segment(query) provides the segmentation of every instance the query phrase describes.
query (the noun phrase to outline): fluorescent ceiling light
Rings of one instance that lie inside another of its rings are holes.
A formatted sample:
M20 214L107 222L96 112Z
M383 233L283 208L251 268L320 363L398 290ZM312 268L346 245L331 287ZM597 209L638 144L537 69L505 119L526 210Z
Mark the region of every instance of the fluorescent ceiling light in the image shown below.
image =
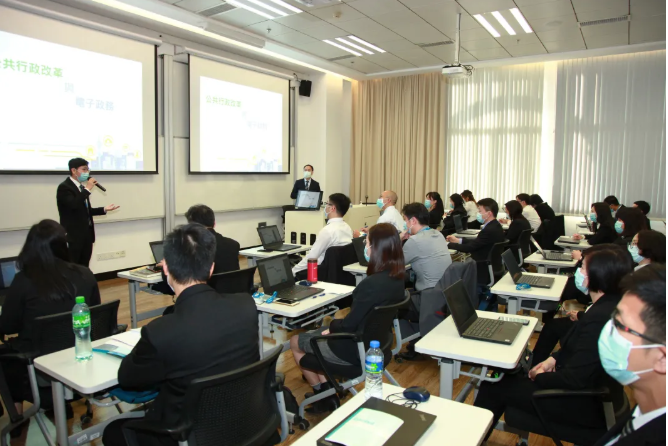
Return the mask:
M353 54L357 56L362 56L362 54L357 52L342 45L336 43L330 40L324 40L322 41L336 47Z
M511 35L516 35L516 33L514 30L506 20L501 14L499 11L493 11L492 14L507 32ZM255 0L248 0L251 1L257 1Z
M240 3L235 0L226 0L227 3L240 8L245 9L249 11L269 19L272 19L277 18L264 12L250 6Z
M361 39L355 36L351 35L347 37L358 42L370 48L379 52L380 53L385 53L386 51L380 48Z
M275 8L264 3L258 0L246 0L261 7L278 14L281 16L286 16L289 14L277 8Z
M511 8L510 11L523 29L526 33L532 33L533 31L532 29L524 17L521 13L518 8Z
M500 33L481 15L479 14L475 14L474 17L487 31L495 37L500 37Z
M303 12L302 10L281 0L269 0L274 3L284 7L289 10L296 13L299 13Z
M342 38L336 38L336 40L361 51L368 54L374 54L373 52L366 49L360 46L353 43L349 42Z

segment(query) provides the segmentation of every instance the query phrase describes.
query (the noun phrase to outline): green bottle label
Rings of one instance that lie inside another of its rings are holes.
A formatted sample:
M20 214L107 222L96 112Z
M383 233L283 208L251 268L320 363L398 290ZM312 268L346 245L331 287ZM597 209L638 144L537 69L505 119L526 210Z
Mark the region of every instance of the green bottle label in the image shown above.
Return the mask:
M90 327L91 323L90 318L90 314L88 313L80 313L82 314L73 315L73 328L78 329Z

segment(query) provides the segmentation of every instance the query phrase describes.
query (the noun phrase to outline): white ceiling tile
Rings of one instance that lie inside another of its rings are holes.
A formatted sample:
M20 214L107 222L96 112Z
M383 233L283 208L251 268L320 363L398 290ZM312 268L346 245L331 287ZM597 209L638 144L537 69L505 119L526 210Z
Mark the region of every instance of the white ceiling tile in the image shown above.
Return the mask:
M407 9L406 10L396 11L378 15L373 19L382 25L391 28L398 25L413 24L420 24L424 25L423 19L413 12Z
M501 45L507 49L513 46L517 46L533 44L540 44L540 40L538 38L535 33L524 33L513 36L502 36L496 39Z
M413 10L416 8L434 4L447 4L445 3L457 4L455 0L401 0L402 4Z
M409 69L416 66L400 58L393 54L387 53L383 53L384 54L365 55L364 59L368 60L378 65L383 67L388 70L392 70Z
M417 48L419 49L409 51L395 52L395 54L402 59L419 67L440 65L444 62L440 60L440 59L421 48Z
M388 71L386 69L372 62L360 57L353 57L355 58L341 60L335 62L341 65L363 73L372 73Z
M414 12L426 21L434 26L440 31L447 35L454 34L456 27L456 13L462 13L460 29L465 29L476 28L480 26L478 22L473 19L458 3L444 2L439 3L426 5L412 8Z
M308 13L299 13L275 19L274 21L295 30L301 31L303 29L310 28L324 22L321 19L312 15Z
M245 27L246 29L254 32L266 37L272 38L275 36L295 31L294 30L279 23L269 20L268 20ZM267 31L269 27L270 31Z
M468 51L472 50L485 49L498 48L501 46L497 40L493 38L486 39L482 39L470 41L462 41L460 45Z
M464 63L473 62L477 61L478 59L463 49L461 52L460 50L460 63Z
M543 42L545 47L547 48L548 52L552 53L572 51L582 50L586 49L585 43L581 36L576 37L578 38L573 39L547 42Z
M593 37L597 37L601 36L614 34L615 35L628 34L629 28L629 22L619 22L617 23L612 23L599 25L587 26L581 28L582 34L587 42L589 38Z
M609 47L616 46L628 45L628 31L627 33L615 34L608 34L599 36L595 36L584 38L588 49Z
M577 21L574 13L568 15L558 16L546 18L536 19L527 19L534 32L541 32L554 30L563 27L568 27L577 26Z
M318 41L316 42L307 44L299 46L299 49L308 53L322 57L328 59L349 55L349 53L338 48L323 42Z
M242 27L243 27L268 20L266 18L241 8L237 8L232 10L211 17L211 18ZM294 17L302 14L295 14L297 15L287 17Z
M578 17L583 13L597 10L606 9L614 11L617 16L627 14L629 10L629 0L606 0L603 2L600 0L572 0L573 6Z
M633 19L630 23L630 43L633 44L647 42L662 41L666 41L666 15L656 15L658 16L642 17L639 19Z
M470 29L465 30L461 30L460 35L462 41L469 41L487 39L493 38L493 36L485 29L481 27Z
M396 0L356 0L347 4L369 17L375 17L375 16L391 12L400 11L406 11L408 10L403 4Z
M323 22L313 27L303 28L302 27L301 32L319 40L328 39L345 36L350 34L350 33L335 26L323 21Z
M428 24L420 25L406 24L404 25L399 25L392 28L395 32L410 41L417 44L432 43L448 40L449 38Z
M471 15L503 10L508 9L515 8L516 6L513 0L459 0L458 3Z
M351 7L345 4L338 4L333 6L317 9L310 12L312 14L328 22L336 24L365 17L362 13Z
M163 2L169 4L173 4L181 0L160 0Z
M627 14L627 12L619 12L623 9L619 9L599 8L601 9L579 13L577 16L579 22L583 22L597 20L607 19L619 17Z
M300 47L298 46L315 43L319 41L298 31L287 33L275 36L273 36L273 40L295 47Z
M520 10L527 20L534 19L546 18L563 15L574 14L572 5L570 0L560 0L547 3L526 5L520 6Z
M470 53L479 60L497 59L502 58L507 58L511 57L509 53L503 48L496 48L492 49L471 50Z
M561 0L515 0L515 3L519 6L532 5L546 3L554 2L559 1L563 1Z
M384 42L380 47L385 50L391 53L419 48L418 46L409 41L405 39L400 40Z
M666 0L631 0L631 11L632 17L639 17L661 15L666 15Z
M308 12L311 12L315 10L336 5L340 4L342 2L339 0L326 0L316 5L307 6L295 0L283 0L295 6Z
M369 18L365 17L360 19L344 22L337 25L338 27L343 29L371 43L375 44L389 41L402 40L402 37Z
M547 53L543 45L539 43L536 44L518 45L505 48L514 57L519 57L532 55L543 54Z
M195 12L200 11L214 7L224 3L223 1L219 0L182 0L172 4L184 9Z
M572 40L576 34L579 36L581 34L579 26L575 25L577 26L562 27L549 31L544 31L536 33L538 37L543 43L548 42L554 42L564 40Z
M443 63L453 63L455 58L455 44L450 44L448 45L440 45L432 47L424 48L424 50L440 59Z

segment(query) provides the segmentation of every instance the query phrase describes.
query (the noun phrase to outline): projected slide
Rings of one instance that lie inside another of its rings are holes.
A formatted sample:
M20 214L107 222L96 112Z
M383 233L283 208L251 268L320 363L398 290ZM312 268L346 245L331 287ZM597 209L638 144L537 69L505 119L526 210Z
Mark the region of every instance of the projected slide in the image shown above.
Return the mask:
M0 170L45 171L67 171L67 161L75 156L89 160L91 169L97 171L144 171L144 153L142 95L142 63L17 35L0 31Z
M200 140L199 163L198 170L204 172L283 172L283 95L277 93L201 76L200 81Z

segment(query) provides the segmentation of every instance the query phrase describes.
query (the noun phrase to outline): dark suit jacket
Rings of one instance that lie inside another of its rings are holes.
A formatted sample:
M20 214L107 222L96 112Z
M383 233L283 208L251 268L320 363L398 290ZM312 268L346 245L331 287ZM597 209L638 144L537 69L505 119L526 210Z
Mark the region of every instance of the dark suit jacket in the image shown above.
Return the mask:
M443 217L444 211L439 207L441 206L437 206L435 207L429 211L429 226L433 229L437 229L440 224Z
M509 240L509 244L513 245L517 245L521 234L524 230L531 229L530 223L524 218L520 219L516 219L511 222L508 230L505 237Z
M166 424L175 424L179 419L186 388L193 379L232 371L259 361L257 310L251 296L247 294L220 295L207 285L199 284L187 288L176 300L174 312L154 320L142 328L140 340L131 353L123 359L118 374L120 387L131 390L144 390L159 389L159 394L145 416L152 420L161 420Z
M101 215L105 215L104 207L92 208L90 202L89 196L92 194L85 188L82 192L73 182L69 176L57 187L57 205L60 218L60 224L64 227L67 232L68 243L76 245L82 244L90 233L93 243L95 239L93 216Z
M376 307L397 304L405 298L404 291L405 287L404 280L391 278L386 270L366 277L353 291L353 301L350 311L344 319L333 319L329 327L331 333L356 333L369 313ZM356 345L353 341L332 341L327 344L336 356L352 364L359 364L359 357Z
M443 228L442 232L448 235L455 232L454 215L460 215L462 223L463 229L467 229L467 222L468 218L467 211L462 207L458 207L453 209L447 217L443 221Z
M93 274L88 268L60 260L56 260L56 267L59 273L74 287L72 297L61 301L53 301L39 294L34 282L28 278L24 272L18 272L15 277L9 290L0 315L0 334L19 334L10 340L13 349L19 351L26 351L30 349L32 344L32 321L38 317L73 311L76 296L84 296L88 306L100 305L100 295L97 282Z
M214 235L216 239L216 249L214 270L214 274L240 270L239 261L240 244L236 241L230 238L225 237L218 233L213 229L209 229Z
M555 214L552 208L545 202L543 202L535 207L535 209L542 223L546 219L551 221L555 219Z
M666 446L666 414L663 415L652 420L634 432L618 440L614 445L617 446ZM632 415L632 413L628 416L621 419L593 446L604 446L613 439L620 435L625 425Z
M472 259L479 263L477 265L478 283L489 283L489 272L486 264L480 263L486 260L494 244L502 242L505 240L504 230L498 220L494 219L487 224L481 231L476 238L462 238L462 244L452 243L448 243L448 248L462 252L471 254Z
M614 243L619 236L614 229L609 228L611 227L598 225L594 234L589 234L585 235L586 240L593 246L598 244L609 243Z
M300 179L295 182L293 189L290 196L292 199L296 199L298 194L298 190L305 190L305 179ZM313 179L310 179L310 183L309 190L310 191L320 192L321 190L318 182Z

